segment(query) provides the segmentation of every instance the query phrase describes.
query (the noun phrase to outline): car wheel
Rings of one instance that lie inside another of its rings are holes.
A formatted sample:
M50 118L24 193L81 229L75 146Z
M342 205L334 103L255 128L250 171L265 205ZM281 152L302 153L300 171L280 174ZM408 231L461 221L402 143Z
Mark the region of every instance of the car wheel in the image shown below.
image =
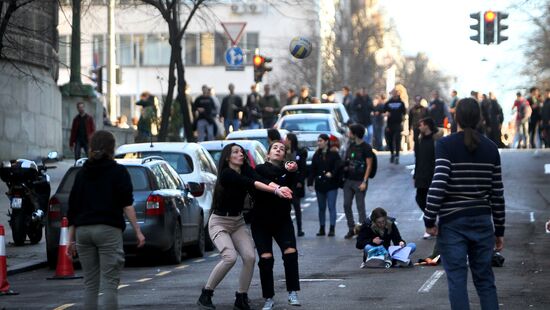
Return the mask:
M200 226L199 224L199 230L197 238L197 243L190 247L189 254L194 257L201 257L204 255L205 249L205 242L206 244L205 237L205 230L202 224ZM202 219L201 222L202 223Z
M182 231L181 224L178 220L175 225L174 240L172 246L166 253L167 262L170 264L177 264L181 263L182 255Z

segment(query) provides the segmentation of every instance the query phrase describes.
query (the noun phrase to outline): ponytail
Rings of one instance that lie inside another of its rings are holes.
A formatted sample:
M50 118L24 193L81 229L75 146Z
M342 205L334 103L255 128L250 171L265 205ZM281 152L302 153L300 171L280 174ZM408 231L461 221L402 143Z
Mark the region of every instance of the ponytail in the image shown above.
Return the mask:
M480 138L479 133L475 130L478 126L481 119L481 114L480 107L478 102L472 98L464 98L459 101L457 105L456 112L456 120L458 124L464 132L464 143L469 152L472 152L476 150L480 142Z
M88 161L96 161L104 159L114 159L115 139L113 134L107 131L101 130L94 133L91 138L90 145L89 157Z
M469 152L472 152L476 150L479 144L480 140L479 133L475 130L471 128L465 128L464 131L464 143Z

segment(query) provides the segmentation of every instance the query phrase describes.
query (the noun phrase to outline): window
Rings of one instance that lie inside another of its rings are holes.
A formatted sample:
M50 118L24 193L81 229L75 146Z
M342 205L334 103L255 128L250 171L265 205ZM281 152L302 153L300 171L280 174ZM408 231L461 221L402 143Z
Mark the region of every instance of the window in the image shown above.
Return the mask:
M226 50L230 47L230 43L226 35L222 33L216 32L215 35L215 65L225 66L225 54Z
M214 43L214 35L211 33L201 33L200 36L200 64L204 66L213 65L214 65L215 56Z
M318 119L288 119L283 121L281 125L281 129L285 129L289 131L330 131L329 123L328 120Z
M132 105L133 99L132 101L133 97L131 96L120 96L120 107L119 112L120 110L120 116L125 115L128 119L130 122L133 116L132 111L133 103Z
M142 191L149 190L149 183L148 178L143 168L141 167L127 167L131 180L134 192L135 191Z
M63 35L59 36L59 61L60 65L66 67L70 67L70 58L71 40L71 36L69 35Z
M174 177L171 172L168 168L166 164L161 164L160 166L164 174L165 179L167 183L168 189L178 189L178 183Z
M256 48L259 48L259 33L255 32L252 32L248 33L248 31L241 41L241 44L246 55L246 64L251 65L253 61L253 56Z
M197 155L201 168L202 171L205 172L216 174L215 168L213 167L212 166L207 156L204 152L204 150L198 150Z
M148 34L145 39L143 50L143 65L169 65L171 48L168 41L168 34Z
M114 157L118 158L133 159L142 158L152 156L160 156L174 168L178 174L187 174L193 172L193 163L191 157L187 154L172 152L148 151L140 152L122 154L118 154Z
M199 63L198 58L198 35L196 34L186 34L184 39L185 41L184 47L185 53L185 65L196 65Z
M92 57L93 57L92 62L96 67L106 65L106 35L102 34L97 34L92 36L92 46L93 50Z
M118 65L125 66L131 66L136 64L134 54L134 48L131 34L117 34L116 51L116 60Z
M159 186L159 189L165 189L169 188L169 186L165 178L164 172L162 170L159 165L155 165L151 167L151 169Z

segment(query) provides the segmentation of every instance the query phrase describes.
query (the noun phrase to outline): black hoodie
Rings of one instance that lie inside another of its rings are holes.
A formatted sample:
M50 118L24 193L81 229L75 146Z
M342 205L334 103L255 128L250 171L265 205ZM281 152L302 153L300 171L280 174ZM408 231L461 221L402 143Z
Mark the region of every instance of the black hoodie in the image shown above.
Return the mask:
M133 204L133 189L129 173L125 167L110 159L103 159L94 161L87 161L82 168L77 174L70 194L68 214L69 225L80 226L103 224L123 229L124 231L125 225L125 221L123 215L123 208Z

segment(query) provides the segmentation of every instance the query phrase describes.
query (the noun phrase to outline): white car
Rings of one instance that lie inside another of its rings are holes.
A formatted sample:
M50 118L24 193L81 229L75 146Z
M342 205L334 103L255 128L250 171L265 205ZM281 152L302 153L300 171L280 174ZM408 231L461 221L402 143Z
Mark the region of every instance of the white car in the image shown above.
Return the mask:
M115 153L115 158L142 158L150 156L160 156L174 168L182 180L188 187L202 209L204 213L204 224L206 229L212 203L214 190L217 177L217 170L216 165L210 154L204 147L197 143L175 142L155 142L153 143L148 143L128 144L118 147ZM213 250L210 238L206 238L206 250Z
M232 132L226 136L226 140L255 140L263 144L267 151L269 148L267 137L267 129L248 129L246 130L241 130ZM280 136L284 140L288 131L279 129Z
M339 123L341 127L346 126L350 120L350 118L343 104L341 103L323 103L319 104L305 104L287 105L282 108L279 114L279 118L287 115L311 113L332 114Z

